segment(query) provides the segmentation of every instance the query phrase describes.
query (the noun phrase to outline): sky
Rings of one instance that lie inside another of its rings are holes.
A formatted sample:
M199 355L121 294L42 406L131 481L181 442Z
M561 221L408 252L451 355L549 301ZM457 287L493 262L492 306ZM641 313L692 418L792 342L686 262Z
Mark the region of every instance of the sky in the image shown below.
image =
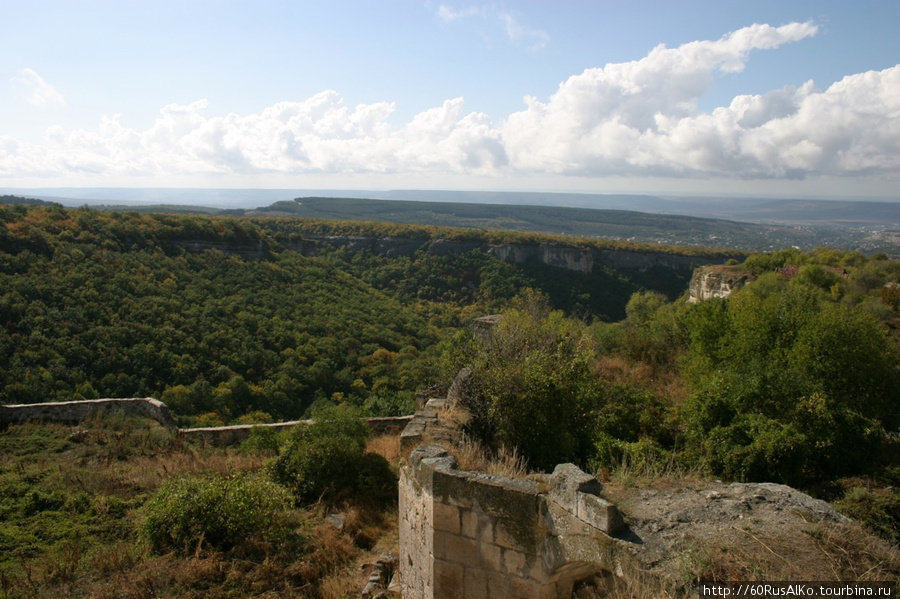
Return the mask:
M900 199L900 3L896 0L662 0L527 0L485 3L450 0L0 0L0 187L161 187L335 189L453 189Z

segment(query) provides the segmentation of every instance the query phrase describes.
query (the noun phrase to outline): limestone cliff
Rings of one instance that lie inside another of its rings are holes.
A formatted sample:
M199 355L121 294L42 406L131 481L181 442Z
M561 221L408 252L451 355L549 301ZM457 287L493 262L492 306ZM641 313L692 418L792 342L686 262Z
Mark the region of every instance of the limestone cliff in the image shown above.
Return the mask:
M728 298L733 291L742 287L753 278L752 274L741 266L721 265L711 265L697 268L694 272L690 285L690 293L689 302L694 303L714 298Z
M422 249L430 254L443 255L453 255L479 249L507 262L520 264L533 260L552 266L589 274L598 265L621 269L646 270L658 266L675 269L691 269L721 261L721 257L713 258L700 255L677 254L647 250L606 249L541 243L527 244L493 244L485 241L457 240L422 238L393 238L334 236L312 236L286 243L285 247L308 256L316 255L320 243L355 250L366 249L374 253L387 256L409 256Z

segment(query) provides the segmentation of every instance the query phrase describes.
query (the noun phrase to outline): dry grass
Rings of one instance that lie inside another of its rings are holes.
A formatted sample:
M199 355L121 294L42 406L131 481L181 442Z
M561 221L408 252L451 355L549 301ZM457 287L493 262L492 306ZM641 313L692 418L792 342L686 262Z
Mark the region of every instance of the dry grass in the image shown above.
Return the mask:
M682 379L677 373L663 368L659 368L643 362L633 362L621 356L615 355L602 355L597 361L594 367L595 373L607 380L617 384L632 386L649 392L658 397L664 397L679 405L688 396Z
M85 506L77 523L91 534L40 547L11 548L22 558L0 555L0 595L3 599L77 597L123 599L157 597L211 599L241 597L263 597L285 599L314 599L358 596L374 563L383 552L398 550L396 505L366 505L365 498L339 508L341 525L336 525L323 505L291 511L282 537L265 542L250 537L229 552L212 551L205 547L186 557L152 554L137 540L141 502L169 477L197 473L233 474L261 469L266 457L234 449L192 445L174 437L166 439L150 423L145 431L132 421L126 431L89 431L71 442L69 427L34 425L14 427L0 434L0 446L17 450L0 452L0 474L13 484L27 484L42 497L84 496ZM381 437L370 440L370 448L396 465L399 458L399 438ZM63 534L76 523L58 525L58 534ZM15 523L23 530L29 520Z
M366 451L380 455L386 459L392 468L396 469L399 465L401 456L400 447L400 439L399 435L382 435L369 439Z
M446 402L445 405L438 409L438 419L442 426L449 428L461 429L467 425L471 419L470 413L463 407L455 403Z
M596 478L601 481L608 493L618 493L628 488L639 487L651 487L661 491L682 486L686 483L697 483L709 479L709 475L700 465L696 465L691 469L677 463L673 458L674 454L670 454L664 461L643 462L637 465L626 455L620 464L610 469L605 468L593 473Z
M514 448L510 450L504 447L494 452L485 447L477 440L467 435L462 435L459 442L443 444L457 461L459 470L483 472L487 474L512 478L526 478L530 472L524 459L518 454L518 450ZM471 421L471 415L466 409L456 404L447 404L438 410L438 420L442 427L460 431Z
M895 581L900 579L900 551L864 531L856 524L832 525L811 525L800 533L800 540L789 534L763 535L735 526L747 539L742 543L698 545L682 557L681 574L684 581L712 580L783 581L810 580Z
M495 455L477 441L465 435L460 443L449 448L450 452L457 459L459 470L475 471L497 476L503 476L511 478L526 478L530 473L525 461L518 453L516 449L511 450L501 447Z
M734 581L787 581L820 580L871 582L900 580L900 551L866 533L857 525L810 526L799 534L814 542L799 544L787 534L762 537L744 530L746 542L734 544L697 543L679 555L676 575L666 582L645 574L613 579L599 579L595 584L576 589L571 599L673 599L697 596L696 583L705 580Z

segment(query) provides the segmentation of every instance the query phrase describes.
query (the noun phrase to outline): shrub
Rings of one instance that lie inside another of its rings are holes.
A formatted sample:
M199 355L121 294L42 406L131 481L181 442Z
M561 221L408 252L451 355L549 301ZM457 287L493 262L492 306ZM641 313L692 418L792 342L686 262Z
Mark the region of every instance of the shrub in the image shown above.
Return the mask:
M549 308L546 298L531 291L518 298L484 340L471 342L469 355L465 357L472 370L472 391L463 401L473 418L469 426L470 432L486 443L495 440L508 447L516 448L532 468L548 469L561 462L570 461L584 463L592 451L590 412L597 403L600 389L591 369L595 354L584 324Z
M892 542L900 542L900 493L891 488L871 490L865 487L852 487L842 499L836 502L836 506L840 511L854 519L861 521L876 534Z
M373 499L384 500L394 495L397 481L386 460L380 456L366 453L366 443L370 433L368 425L361 419L359 410L344 405L319 409L313 415L313 422L306 426L300 425L292 429L287 443L280 455L269 464L269 472L274 480L292 490L297 497L305 501L346 499L358 495L365 495Z
M172 550L186 552L203 543L220 550L228 550L248 538L267 537L277 530L280 517L290 506L289 496L283 488L262 477L247 475L228 477L208 475L174 478L165 482L143 507L142 535L154 551L161 552Z
M277 455L279 450L279 436L277 432L273 427L261 426L256 426L251 429L250 434L247 439L242 442L240 447L242 452L250 454L256 453L266 455Z
M900 385L897 355L882 324L868 314L835 301L815 285L786 284L774 277L761 277L723 302L686 310L682 318L692 341L683 371L694 392L681 411L692 443L717 475L745 480L764 480L797 484L826 480L865 469L877 455L883 439L883 429L892 430L898 422L896 386ZM812 278L826 271L809 269Z

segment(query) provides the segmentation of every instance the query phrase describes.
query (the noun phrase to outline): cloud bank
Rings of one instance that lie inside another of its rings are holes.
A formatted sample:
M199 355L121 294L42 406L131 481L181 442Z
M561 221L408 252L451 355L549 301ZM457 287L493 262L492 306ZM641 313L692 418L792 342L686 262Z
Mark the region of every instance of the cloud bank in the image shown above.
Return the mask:
M639 60L593 68L568 78L547 100L527 97L524 109L495 124L483 113L467 112L462 98L454 98L419 114L400 127L389 124L395 105L389 102L349 106L336 91L327 90L303 101L280 102L256 114L208 116L206 100L163 107L152 126L143 131L128 127L115 115L103 118L95 130L50 128L40 143L28 143L0 134L0 181L11 178L84 176L101 178L252 175L369 174L507 176L546 174L585 177L617 176L770 179L796 179L821 176L898 176L900 165L900 66L851 75L820 91L812 81L758 95L742 95L711 111L701 111L697 104L719 75L741 71L753 51L774 49L816 34L815 24L795 23L779 27L752 25L715 40L691 42L672 49L661 45ZM35 83L35 104L63 101ZM26 82L43 82L35 72L25 70L21 76Z

